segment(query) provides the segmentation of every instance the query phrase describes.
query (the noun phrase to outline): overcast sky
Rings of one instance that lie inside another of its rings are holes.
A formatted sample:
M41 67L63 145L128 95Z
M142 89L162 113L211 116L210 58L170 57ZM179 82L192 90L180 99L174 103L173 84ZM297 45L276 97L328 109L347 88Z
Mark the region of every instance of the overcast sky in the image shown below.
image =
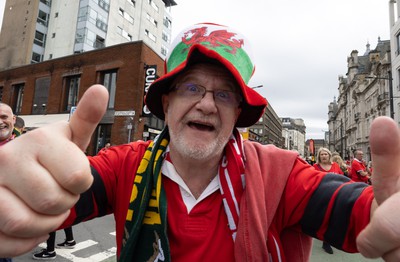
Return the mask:
M214 22L234 27L244 34L252 44L256 67L256 71L251 81L252 85L264 85L262 89L257 89L269 102L280 117L302 118L307 128L307 138L324 138L323 130L327 131L328 105L338 93L338 76L347 74L347 58L353 50L358 50L360 55L364 54L367 42L371 44L371 49L375 48L379 37L383 40L389 40L390 31L389 22L388 0L287 0L283 1L269 0L251 0L247 1L231 0L205 0L199 1L175 0L178 5L172 8L173 20L173 36L189 25L200 22Z
M347 74L347 58L353 50L358 50L360 55L364 54L367 42L371 44L371 49L375 48L379 36L383 40L388 40L390 31L389 22L388 0L287 0L283 1L269 0L251 0L247 1L231 0L204 0L200 1L176 0L177 6L172 7L173 24L173 36L189 25L201 22L212 22L227 25L237 29L247 37L253 48L253 54L255 59L256 71L250 83L252 86L263 85L258 91L265 96L279 117L303 118L306 126L307 138L322 139L324 131L328 130L327 121L328 105L338 93L338 76ZM1 22L5 1L0 0L0 20Z

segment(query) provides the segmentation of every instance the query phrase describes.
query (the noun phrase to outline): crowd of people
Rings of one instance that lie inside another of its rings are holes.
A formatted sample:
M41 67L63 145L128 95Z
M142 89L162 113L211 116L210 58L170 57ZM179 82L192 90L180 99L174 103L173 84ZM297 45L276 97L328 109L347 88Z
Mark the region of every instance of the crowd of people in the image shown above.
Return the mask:
M356 182L343 175L332 173L344 174L340 165L332 162L330 152L322 150L316 166L311 166L294 152L243 140L237 128L250 126L258 121L267 105L266 99L247 85L255 69L247 41L242 34L229 27L208 23L192 25L178 35L166 60L166 73L151 84L145 98L146 105L153 115L165 121L166 126L154 141L137 141L124 145L114 145L92 157L84 154L92 134L105 112L108 101L108 90L102 85L91 86L81 98L77 108L68 123L61 122L31 131L10 143L3 143L0 152L0 244L0 256L14 256L28 251L49 238L48 233L91 219L113 213L115 218L118 261L309 261L313 237L327 244L348 252L360 252L368 258L382 257L388 261L400 261L400 236L387 232L397 232L400 227L399 208L400 133L396 123L388 117L377 118L372 124L369 137L374 168L373 183ZM362 167L362 153L355 156L358 165L350 168L350 176L362 179L369 176ZM24 158L23 164L18 164L12 156L17 155ZM7 123L0 126L0 134L7 133Z

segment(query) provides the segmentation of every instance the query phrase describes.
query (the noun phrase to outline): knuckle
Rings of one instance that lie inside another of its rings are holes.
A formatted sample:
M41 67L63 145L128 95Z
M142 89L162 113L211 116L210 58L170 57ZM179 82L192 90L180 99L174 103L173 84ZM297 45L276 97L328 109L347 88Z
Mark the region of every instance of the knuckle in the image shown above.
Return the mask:
M91 174L86 169L84 170L78 170L74 172L73 172L67 176L66 177L64 181L62 181L62 186L67 189L71 192L76 194L80 194L81 193L89 188L92 182L93 178Z
M12 215L10 216L5 218L3 230L6 235L15 236L23 236L25 231L28 230L32 222L30 217L28 216L20 216Z

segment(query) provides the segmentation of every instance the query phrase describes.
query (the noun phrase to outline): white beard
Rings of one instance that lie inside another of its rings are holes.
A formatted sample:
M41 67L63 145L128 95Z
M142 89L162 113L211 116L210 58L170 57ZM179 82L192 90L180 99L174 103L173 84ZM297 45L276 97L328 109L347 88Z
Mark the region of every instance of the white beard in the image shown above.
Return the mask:
M205 160L221 156L222 153L230 137L225 138L219 137L211 142L211 143L199 145L194 145L189 141L185 140L184 136L179 135L175 134L173 130L169 129L170 139L172 141L173 146L182 156L186 156L192 159L199 160Z

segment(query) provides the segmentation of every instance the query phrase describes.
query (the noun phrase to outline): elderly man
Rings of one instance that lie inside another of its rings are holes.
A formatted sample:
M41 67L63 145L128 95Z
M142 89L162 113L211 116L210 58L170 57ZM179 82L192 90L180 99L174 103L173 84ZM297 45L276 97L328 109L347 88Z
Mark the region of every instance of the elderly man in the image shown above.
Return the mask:
M12 109L7 104L3 103L0 102L0 149L1 151L1 146L14 139L14 133L13 135L14 126L16 119L15 115L13 113ZM10 262L13 260L10 258L0 258L0 262Z
M367 257L383 257L392 262L400 259L400 234L387 234L400 229L399 208L400 135L396 124L388 118L379 118L372 124L370 138L375 170L374 188L363 183L355 183L345 177L318 171L299 158L296 153L243 140L236 127L252 126L261 117L267 101L247 85L254 68L244 37L231 28L212 24L198 24L182 32L174 43L166 63L166 74L152 84L146 97L146 103L152 113L166 122L166 127L155 141L140 141L113 147L88 160L83 153L98 122L104 114L108 98L105 88L96 84L85 93L69 123L60 123L35 130L7 145L0 152L0 202L0 255L12 255L25 252L47 238L47 232L85 220L111 213L115 216L118 253L120 261L307 261L310 255L311 237L316 237L348 252L360 251ZM24 154L24 165L17 164L11 156L16 153Z
M4 103L0 102L0 146L1 146L14 139L13 131L16 118L12 111L11 107Z
M354 158L351 164L351 177L350 177L353 181L360 182L369 183L370 175L365 164L363 160L363 151L361 150L355 150L354 153Z

